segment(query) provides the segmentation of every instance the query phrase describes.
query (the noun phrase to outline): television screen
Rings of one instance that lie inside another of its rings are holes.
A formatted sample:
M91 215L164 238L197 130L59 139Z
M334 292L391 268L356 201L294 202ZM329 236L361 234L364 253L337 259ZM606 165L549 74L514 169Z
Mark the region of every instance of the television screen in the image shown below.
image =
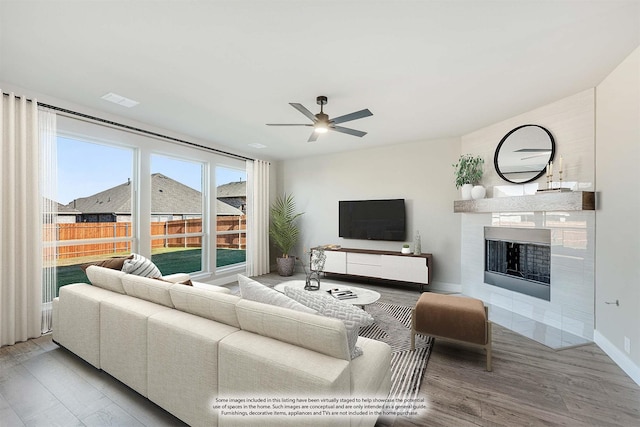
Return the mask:
M401 241L405 240L405 206L404 199L389 199L382 200L339 201L339 237L351 239L376 240Z

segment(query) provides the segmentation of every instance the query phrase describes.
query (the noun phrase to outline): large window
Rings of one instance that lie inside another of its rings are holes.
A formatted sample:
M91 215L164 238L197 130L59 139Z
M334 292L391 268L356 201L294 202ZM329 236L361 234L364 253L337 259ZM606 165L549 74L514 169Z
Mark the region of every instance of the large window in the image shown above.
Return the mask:
M79 265L108 257L129 254L132 250L134 233L131 208L133 163L134 153L132 149L93 143L76 139L57 137L58 163L58 192L56 199L58 206L55 224L47 225L50 232L55 233L56 259L44 260L48 263L54 263L57 268L57 288L65 284L85 281L85 276Z
M202 272L203 261L202 246L204 233L203 224L203 208L204 204L202 187L204 164L158 155L151 155L151 246L152 260L164 275L180 272Z
M246 179L245 162L200 149L167 142L135 133L58 116L58 193L54 200L59 203L54 227L45 223L47 233L55 236L55 254L46 265L56 267L58 288L63 285L87 280L80 264L135 252L153 260L164 275L180 272L189 273L199 281L223 280L244 269L246 257ZM48 250L45 257L54 252Z
M241 264L246 262L246 208L247 202L246 191L246 171L230 167L218 166L216 170L216 196L217 200L216 209L216 265L218 269Z

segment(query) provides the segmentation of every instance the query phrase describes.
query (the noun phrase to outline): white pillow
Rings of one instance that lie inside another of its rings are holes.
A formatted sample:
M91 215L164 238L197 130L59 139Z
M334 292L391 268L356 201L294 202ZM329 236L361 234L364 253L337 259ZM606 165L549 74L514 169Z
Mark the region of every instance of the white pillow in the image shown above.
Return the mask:
M126 259L123 264L122 271L129 274L133 274L139 276L153 278L161 278L162 274L155 264L150 260L138 254L132 254L132 259Z
M313 314L317 314L317 312L279 292L241 274L237 274L241 296L246 299L254 301L296 310Z
M374 321L373 317L365 311L348 303L339 300L323 292L319 293L291 287L285 287L285 294L295 300L315 310L322 315L335 318L342 320L345 325L347 332L347 337L352 360L353 359L363 354L362 349L356 345L360 328L372 324Z

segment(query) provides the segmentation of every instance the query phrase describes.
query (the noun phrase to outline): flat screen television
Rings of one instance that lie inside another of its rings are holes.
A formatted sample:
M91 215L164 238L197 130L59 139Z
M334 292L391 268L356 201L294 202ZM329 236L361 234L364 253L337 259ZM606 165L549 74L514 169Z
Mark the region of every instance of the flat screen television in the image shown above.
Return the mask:
M405 241L406 229L405 203L404 199L387 199L380 200L339 201L339 237L350 239L401 241Z

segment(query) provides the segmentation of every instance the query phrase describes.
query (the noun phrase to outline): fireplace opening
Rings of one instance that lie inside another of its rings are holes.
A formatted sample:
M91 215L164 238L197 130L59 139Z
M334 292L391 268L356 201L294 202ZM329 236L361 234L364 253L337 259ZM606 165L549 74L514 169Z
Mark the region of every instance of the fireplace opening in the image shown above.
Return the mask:
M497 227L485 227L485 283L500 287L549 301L551 280L550 273L551 261L550 230Z

